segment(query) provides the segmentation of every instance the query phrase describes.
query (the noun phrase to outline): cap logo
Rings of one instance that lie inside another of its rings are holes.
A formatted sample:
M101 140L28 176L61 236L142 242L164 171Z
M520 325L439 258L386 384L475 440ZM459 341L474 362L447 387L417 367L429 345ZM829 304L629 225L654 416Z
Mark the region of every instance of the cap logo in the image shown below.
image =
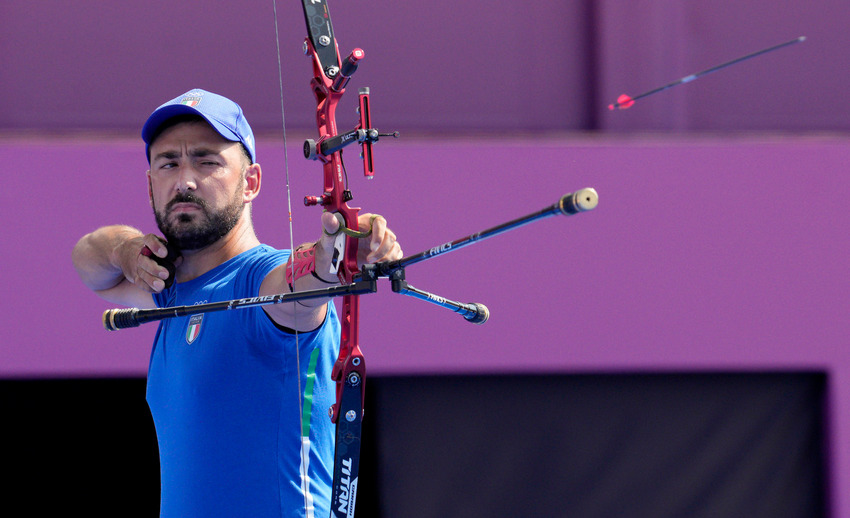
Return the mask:
M181 99L180 104L186 105L191 107L195 107L196 106L200 103L201 99L201 97L185 97Z

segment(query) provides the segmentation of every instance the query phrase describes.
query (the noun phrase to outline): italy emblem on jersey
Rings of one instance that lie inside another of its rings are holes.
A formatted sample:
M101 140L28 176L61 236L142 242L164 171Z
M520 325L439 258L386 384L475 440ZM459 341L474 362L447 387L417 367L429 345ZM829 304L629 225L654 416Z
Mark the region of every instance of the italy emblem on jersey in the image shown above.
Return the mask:
M187 344L192 344L199 335L201 330L201 326L204 314L197 314L190 317L186 333L186 340Z

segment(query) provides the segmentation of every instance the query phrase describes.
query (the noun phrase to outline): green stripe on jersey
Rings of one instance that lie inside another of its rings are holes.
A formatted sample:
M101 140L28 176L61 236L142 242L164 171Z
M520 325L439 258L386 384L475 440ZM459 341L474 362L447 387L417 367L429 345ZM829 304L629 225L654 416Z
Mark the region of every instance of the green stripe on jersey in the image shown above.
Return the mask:
M312 351L309 362L306 378L305 394L304 395L302 413L302 437L309 438L310 425L313 401L313 393L316 376L316 368L319 352L318 346Z

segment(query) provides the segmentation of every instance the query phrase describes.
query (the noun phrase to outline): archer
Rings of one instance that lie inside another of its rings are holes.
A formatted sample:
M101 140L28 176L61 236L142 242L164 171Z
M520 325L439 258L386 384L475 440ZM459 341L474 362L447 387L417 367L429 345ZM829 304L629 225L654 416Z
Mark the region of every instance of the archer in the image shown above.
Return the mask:
M153 346L147 381L147 400L156 426L161 466L161 516L301 516L305 507L325 516L330 514L330 489L334 458L334 430L325 413L335 400L331 372L340 343L340 325L333 305L324 298L236 311L193 315L161 321ZM81 238L73 250L73 262L83 282L105 300L128 306L151 308L218 300L255 297L320 288L340 282L330 271L339 221L330 213L322 214L323 235L315 242L297 247L295 254L260 243L253 230L250 204L260 193L262 170L256 159L253 133L238 104L226 98L197 88L164 104L154 111L141 130L151 169L147 172L150 202L162 237L122 225L104 226ZM359 230L372 234L357 241L357 265L400 259L403 251L383 218L365 214L358 216ZM301 394L294 394L291 386L297 382ZM303 424L300 430L290 424L296 419Z

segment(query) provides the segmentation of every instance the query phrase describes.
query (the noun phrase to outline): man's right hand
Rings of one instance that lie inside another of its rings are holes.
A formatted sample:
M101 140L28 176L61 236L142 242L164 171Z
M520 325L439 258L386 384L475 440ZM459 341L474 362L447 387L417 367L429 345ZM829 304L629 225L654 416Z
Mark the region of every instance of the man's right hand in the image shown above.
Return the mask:
M170 277L167 267L159 265L156 260L163 260L168 257L168 250L162 239L153 234L145 234L134 228L122 225L114 225L100 228L82 237L74 247L72 256L74 265L82 281L99 296L111 302L141 308L155 307L151 294L164 290L166 280ZM177 258L172 264L179 266L181 259ZM142 253L147 248L152 255L147 256Z
M130 258L128 262L129 270L122 267L126 278L132 283L149 292L159 292L173 284L176 274L176 268L182 261L182 257L176 247L168 246L165 240L153 234L143 235L139 252L136 257L133 256L134 246L139 246L134 244L129 247Z

